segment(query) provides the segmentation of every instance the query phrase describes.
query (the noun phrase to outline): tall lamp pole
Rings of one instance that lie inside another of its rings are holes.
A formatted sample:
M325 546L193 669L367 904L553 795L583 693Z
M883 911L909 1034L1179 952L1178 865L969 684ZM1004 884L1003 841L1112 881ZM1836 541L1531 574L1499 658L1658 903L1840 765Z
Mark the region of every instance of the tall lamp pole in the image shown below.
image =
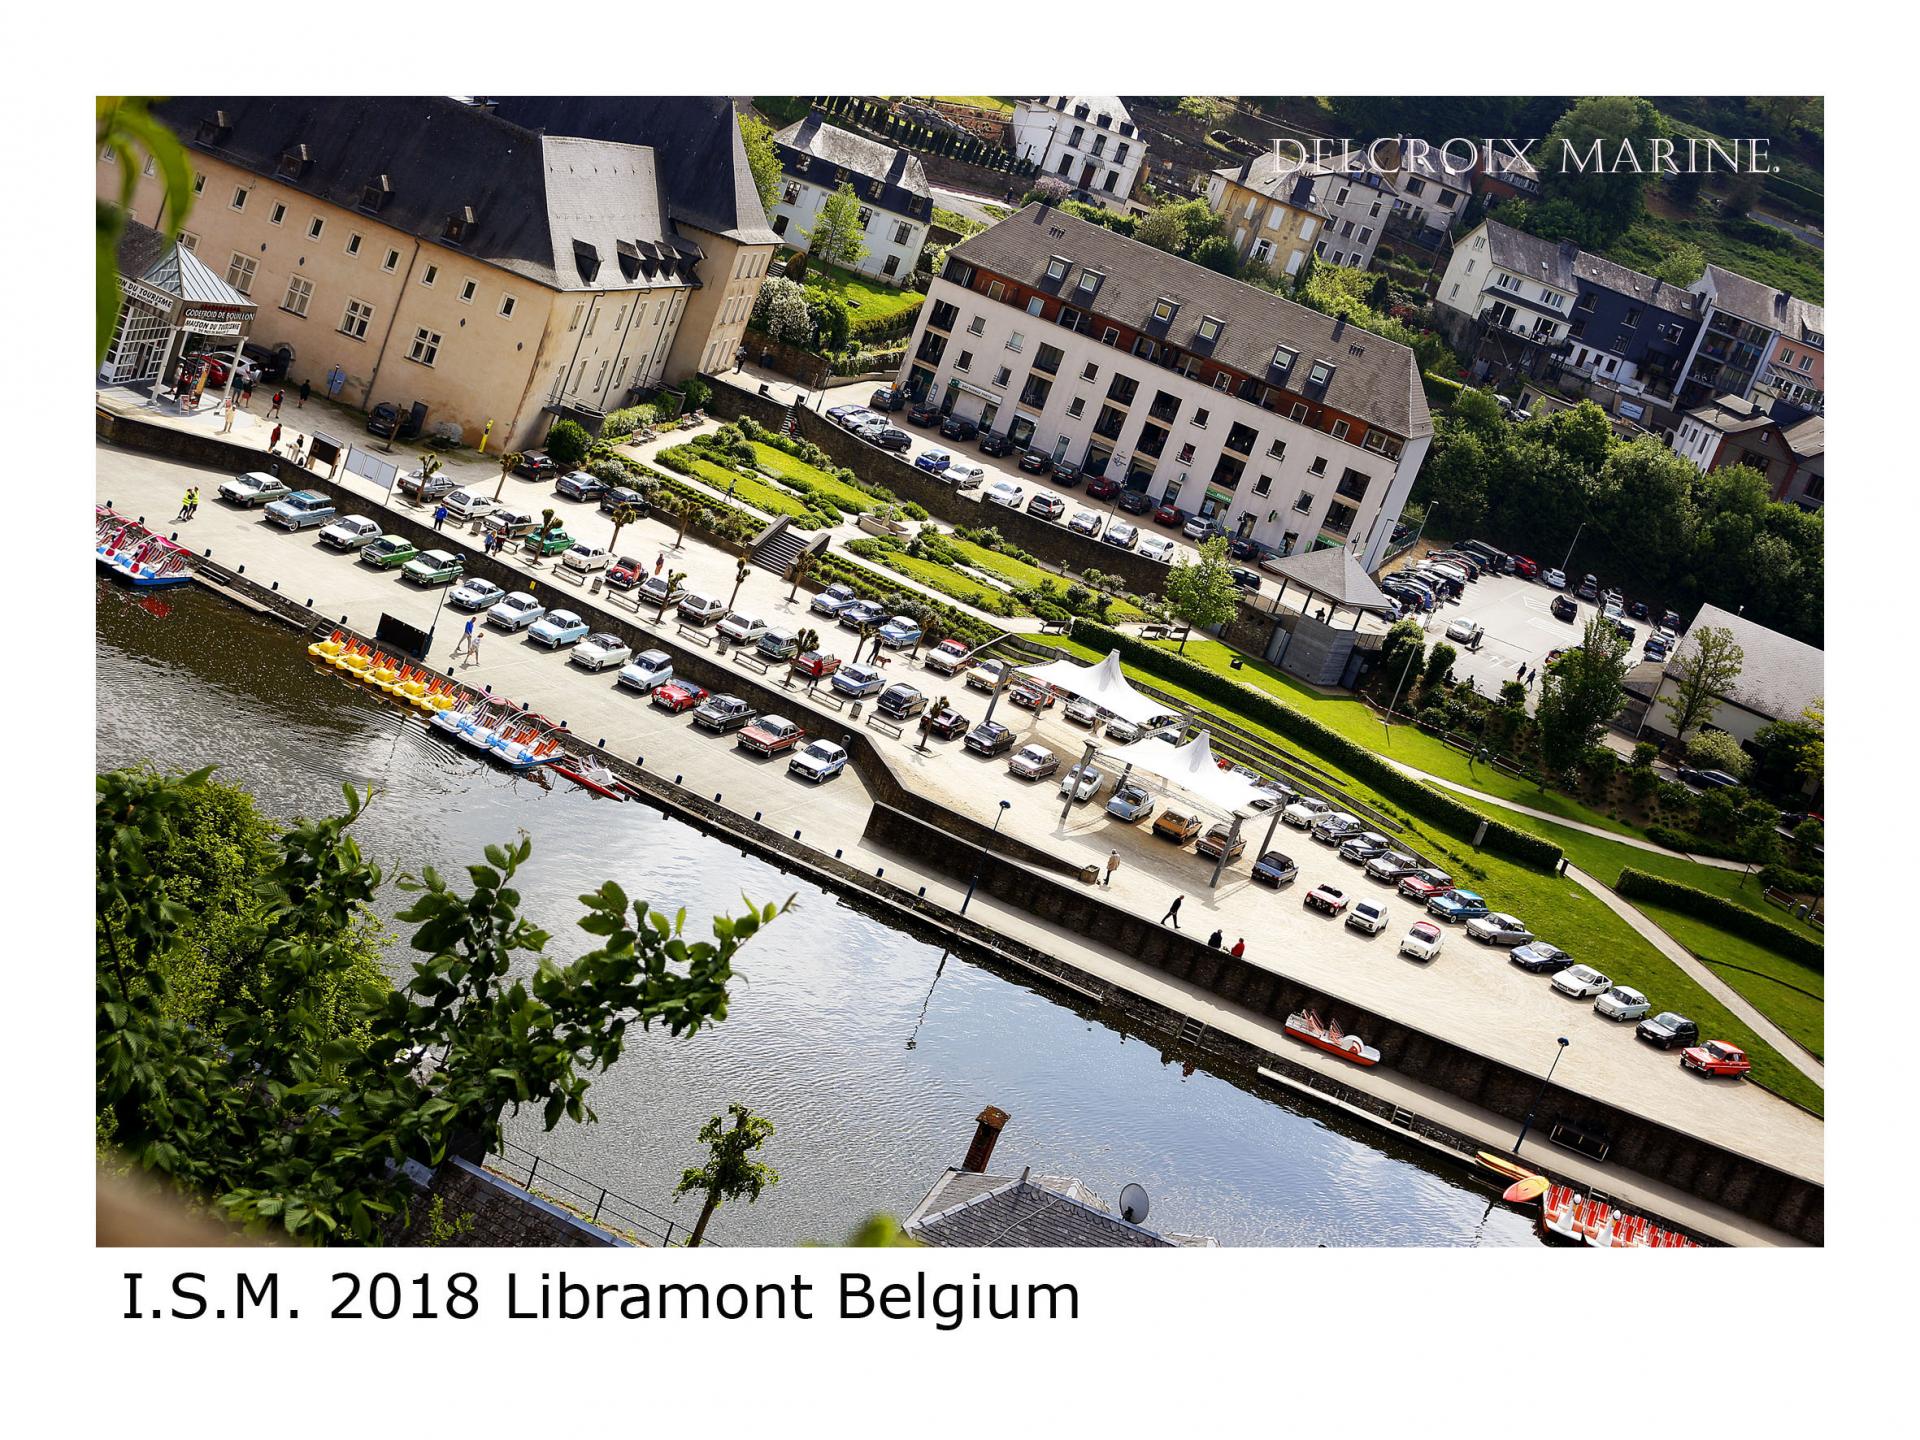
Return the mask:
M1571 562L1571 556L1584 529L1584 519L1577 528L1562 566L1561 571L1566 572Z
M965 915L980 878L986 855L986 848L983 844L980 849L968 887L959 911L961 915ZM1010 801L1004 799L999 802L999 810L994 821L993 832L996 835L1001 820L1011 805Z
M1559 1059L1570 1042L1566 1037L1559 1037L1557 1041L1558 1048L1548 1071L1531 1103L1511 1153L1517 1155L1532 1123L1539 1104L1546 1092Z

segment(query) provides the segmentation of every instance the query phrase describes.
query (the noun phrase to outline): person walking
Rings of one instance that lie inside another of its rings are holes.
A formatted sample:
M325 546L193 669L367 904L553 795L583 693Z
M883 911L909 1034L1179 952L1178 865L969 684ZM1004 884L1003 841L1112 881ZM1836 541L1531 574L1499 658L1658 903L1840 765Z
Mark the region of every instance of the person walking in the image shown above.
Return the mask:
M664 551L657 553L653 569L653 574L657 577L662 573L664 566Z
M455 646L453 654L456 658L472 648L475 631L475 617L470 616L465 623L462 636Z
M1206 942L1208 947L1217 950L1221 949L1223 945L1223 932L1217 928L1211 934Z
M229 395L223 406L223 414L224 418L221 433L225 434L230 433L234 425L237 412L237 407L233 398Z
M270 452L277 453L282 434L282 426L276 422L270 436Z
M272 397L267 418L279 420L285 392L277 389Z
M190 486L184 493L181 505L174 519L178 521L188 518L191 512L194 496L193 491Z
M303 408L310 395L310 381L303 379L299 386L298 408Z
M432 515L432 522L433 528L437 533L442 530L449 513L444 503L437 506Z
M191 520L196 516L199 503L199 493L197 484L189 489L187 494L186 519Z
M1515 680L1524 680L1527 669L1527 664L1523 661L1516 671Z
M470 631L465 659L462 668L478 663L480 644L483 632L475 627Z
M1112 883L1113 875L1121 863L1116 849L1111 849L1105 865L1105 885L1110 888Z
M252 379L243 379L240 384L240 407L250 410L251 398L253 387Z
M1181 928L1178 921L1178 917L1184 896L1176 895L1165 914L1161 918L1159 923L1163 926L1171 922L1174 929L1178 930Z
M1244 936L1237 939L1235 943L1232 947L1230 953L1235 958L1240 958L1244 957L1246 946Z

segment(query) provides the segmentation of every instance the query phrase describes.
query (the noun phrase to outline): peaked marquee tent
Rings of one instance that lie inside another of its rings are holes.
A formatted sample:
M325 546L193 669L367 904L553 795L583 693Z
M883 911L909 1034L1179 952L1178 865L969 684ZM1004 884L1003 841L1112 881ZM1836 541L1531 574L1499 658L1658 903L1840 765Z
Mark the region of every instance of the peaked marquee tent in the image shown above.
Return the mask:
M1168 705L1136 690L1123 676L1119 655L1116 649L1095 665L1085 665L1066 659L1035 666L1020 666L1020 673L1030 680L1091 701L1109 713L1137 724L1143 724L1168 714Z
M1219 759L1212 753L1208 731L1202 731L1192 740L1176 746L1151 737L1104 752L1104 759L1156 775L1219 811L1230 814L1258 799L1271 797L1238 771L1220 768Z

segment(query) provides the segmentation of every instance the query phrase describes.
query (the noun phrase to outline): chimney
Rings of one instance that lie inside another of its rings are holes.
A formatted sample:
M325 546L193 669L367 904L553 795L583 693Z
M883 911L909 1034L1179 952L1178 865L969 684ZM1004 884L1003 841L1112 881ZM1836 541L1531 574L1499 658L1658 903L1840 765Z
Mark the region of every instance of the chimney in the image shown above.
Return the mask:
M1336 316L1331 338L1336 341L1342 337L1347 319L1344 315Z
M964 1172L979 1174L985 1173L1000 1134L1009 1119L1007 1113L997 1107L989 1105L978 1115L976 1132L961 1167Z
M1388 172L1396 172L1401 168L1402 156L1402 141L1399 137L1388 140L1384 139L1379 142L1375 152L1380 158L1381 167Z

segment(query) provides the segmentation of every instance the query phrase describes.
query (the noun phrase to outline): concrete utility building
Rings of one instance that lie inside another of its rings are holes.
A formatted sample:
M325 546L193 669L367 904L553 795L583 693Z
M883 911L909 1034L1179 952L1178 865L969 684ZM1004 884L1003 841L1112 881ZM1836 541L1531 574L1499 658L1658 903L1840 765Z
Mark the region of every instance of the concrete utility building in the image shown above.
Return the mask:
M487 435L492 450L537 445L554 419L571 415L591 425L647 388L730 363L774 243L750 184L720 218L689 203L676 215L670 179L681 173L695 137L745 163L729 105L686 101L651 116L670 143L658 149L613 138L543 134L529 125L558 114L562 102L527 102L528 124L504 120L494 104L447 97L178 97L154 110L188 148L194 171L194 204L182 223L182 243L227 285L259 307L251 339L291 354L289 374L362 409L381 401L425 404L428 429L451 427L469 445ZM167 223L161 179L147 176L135 191L131 217L158 226ZM103 155L97 193L117 199L118 167ZM723 239L701 221L730 229Z
M1691 638L1704 627L1725 628L1744 651L1741 671L1727 693L1721 696L1707 724L1748 744L1769 722L1799 720L1810 705L1824 697L1824 651L1711 605L1704 605L1667 662L1641 730L1670 739L1671 712L1659 701L1677 695L1680 675L1679 661L1693 650Z
M1433 434L1416 360L1408 348L1037 202L953 248L922 309L901 379L911 393L1092 475L1122 476L1125 486L1218 522L1230 533L1282 554L1329 545L1349 549L1366 571L1378 566Z
M858 202L858 216L867 252L850 268L895 285L904 284L918 267L932 215L931 191L921 161L903 148L890 146L825 123L818 111L773 135L773 145L783 167L782 188L771 218L772 228L788 246L808 251L808 236L827 200L843 185L850 185Z

